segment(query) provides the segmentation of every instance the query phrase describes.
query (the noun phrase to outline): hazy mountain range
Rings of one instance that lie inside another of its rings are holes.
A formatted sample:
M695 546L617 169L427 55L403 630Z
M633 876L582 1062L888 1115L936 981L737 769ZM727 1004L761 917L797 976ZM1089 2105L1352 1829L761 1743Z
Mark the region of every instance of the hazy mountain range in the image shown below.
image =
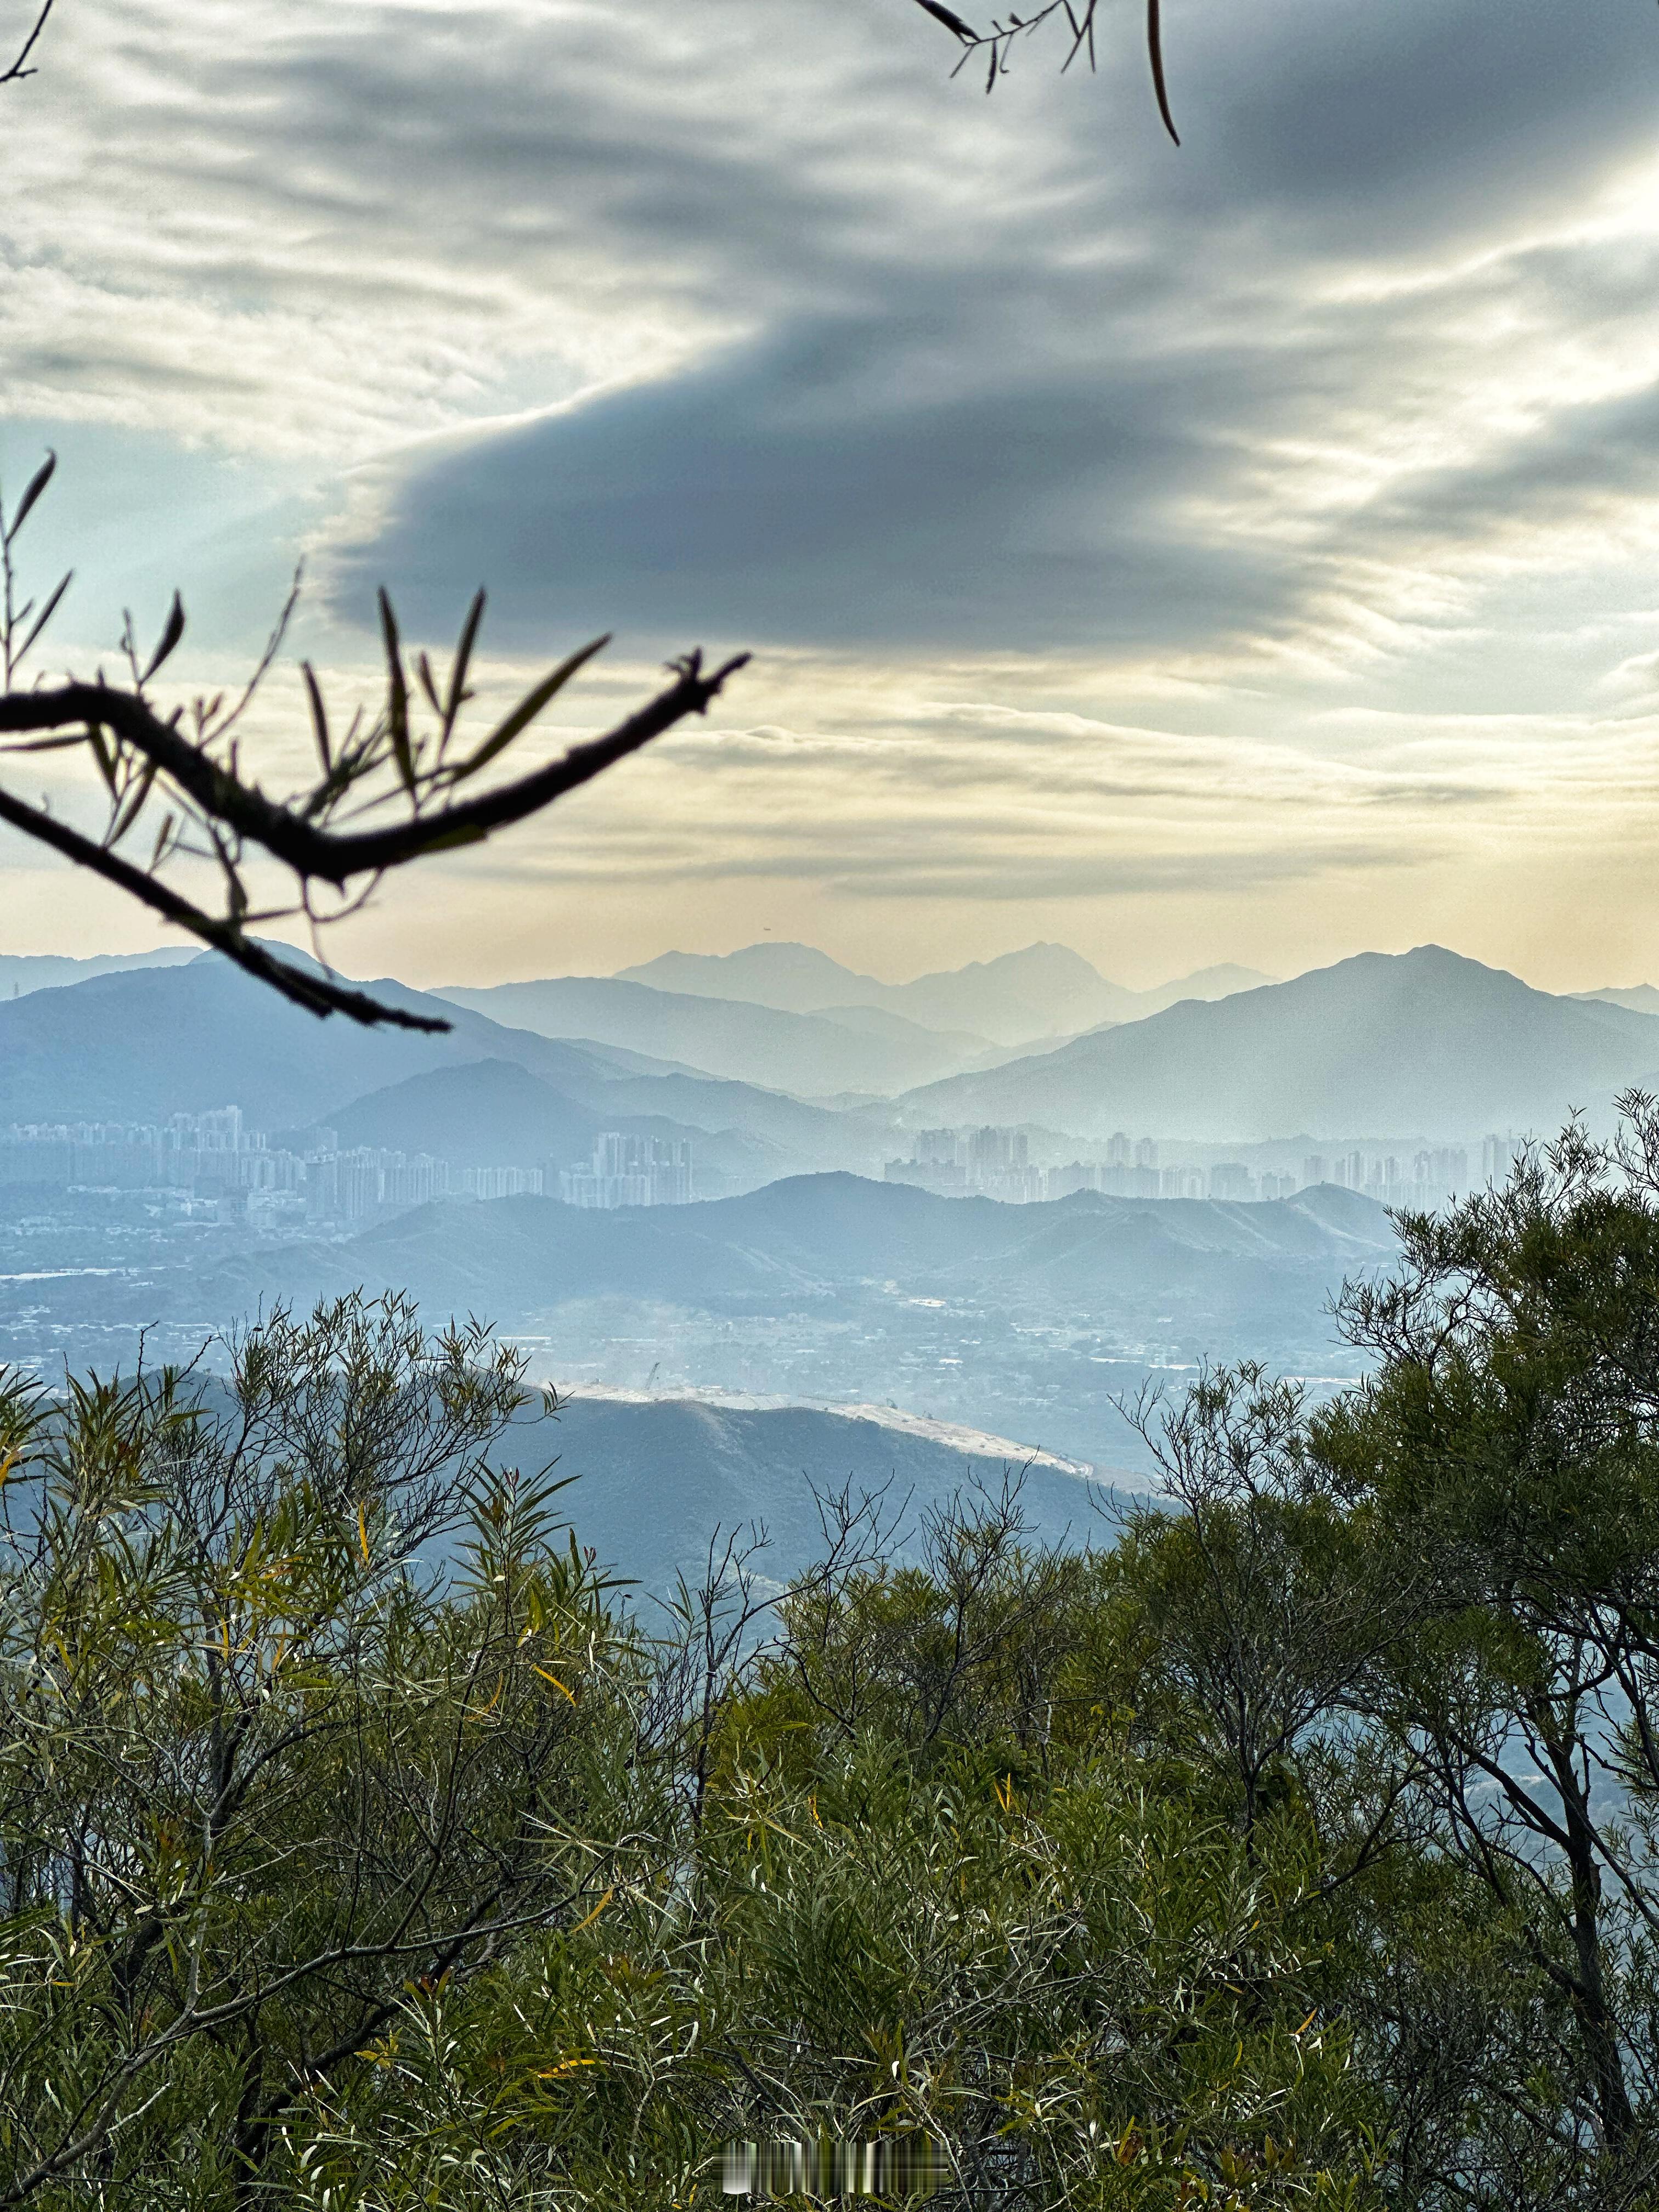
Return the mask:
M548 1378L644 1393L641 1408L571 1416L622 1522L654 1512L652 1559L676 1565L702 1516L760 1497L785 1453L831 1477L876 1468L890 1444L846 1425L793 1428L766 1409L659 1405L709 1390L805 1402L884 1403L1111 1469L1145 1464L1117 1402L1147 1381L1182 1382L1201 1361L1255 1358L1324 1387L1356 1369L1328 1311L1342 1280L1390 1264L1395 1233L1381 1207L1329 1184L1263 1204L1076 1194L1026 1206L942 1196L878 1178L920 1127L1019 1123L1050 1159L1123 1129L1174 1144L1475 1137L1488 1129L1551 1133L1572 1106L1605 1118L1620 1087L1659 1081L1659 1030L1646 988L1562 998L1439 948L1361 957L1278 984L1232 972L1197 981L1217 995L1101 1016L1105 1024L1021 1052L1005 1040L1018 1024L1095 1015L1113 988L1061 948L1042 948L815 1011L708 995L707 988L857 994L871 983L803 947L762 946L723 963L651 963L657 979L568 979L438 998L383 979L375 992L453 1023L437 1037L314 1020L212 956L121 969L0 999L0 1121L149 1120L232 1103L278 1143L331 1126L342 1144L435 1153L456 1165L557 1165L582 1158L605 1128L693 1139L702 1204L587 1212L543 1198L436 1202L346 1231L167 1216L151 1194L73 1190L0 1218L0 1358L125 1364L146 1329L152 1358L193 1357L208 1334L260 1309L359 1288L408 1291L433 1321L452 1312L488 1316L525 1343ZM981 1063L861 1105L844 1099L972 1053ZM603 1034L545 1035L548 1022Z
M437 995L502 1024L553 1037L596 1039L735 1079L816 1098L846 1094L890 1095L949 1074L1000 1063L1015 1048L994 1046L986 1036L927 1029L884 1008L860 1006L807 1015L760 1004L663 990L618 978L572 977L477 988L447 988Z
M26 1120L72 1116L153 1121L176 1110L199 1111L229 1103L240 1104L254 1128L279 1128L320 1121L362 1094L419 1071L493 1056L516 1059L578 1097L599 1091L623 1070L616 1060L526 1033L500 1048L505 1031L464 1010L435 1005L432 1010L456 1024L449 1036L427 1036L393 1029L366 1029L335 1017L323 1022L281 1000L214 955L203 955L184 966L133 969L0 1002L0 1116ZM384 980L372 987L388 1000L419 1007L422 995Z
M458 1167L541 1166L550 1171L587 1158L601 1130L693 1142L699 1195L711 1197L745 1191L799 1170L802 1156L743 1127L704 1128L661 1115L608 1109L609 1092L597 1091L582 1105L514 1061L483 1060L434 1069L358 1098L327 1121L343 1149L367 1146L438 1157ZM276 1142L301 1152L317 1140L314 1128L277 1132Z
M58 988L88 980L94 976L137 969L181 965L200 957L200 948L193 945L155 949L137 954L95 956L82 957L53 955L0 955L0 998L8 999L44 988Z
M746 1001L804 1014L850 1007L881 1009L930 1029L964 1031L1009 1046L1079 1032L1107 1022L1137 1020L1182 998L1214 999L1273 979L1233 966L1213 967L1150 991L1136 992L1107 981L1083 957L1062 945L1040 943L994 959L892 985L858 973L810 946L787 943L753 945L724 957L668 952L648 963L619 971L619 979L680 994Z
M1183 1002L1141 1021L1083 1036L1055 1050L927 1086L896 1101L896 1110L909 1126L1034 1121L1096 1139L1119 1128L1151 1130L1168 1138L1247 1141L1292 1133L1395 1132L1458 1138L1492 1127L1553 1133L1572 1107L1605 1107L1614 1091L1659 1071L1659 1021L1607 1000L1559 998L1437 946L1396 956L1365 954L1282 983L1240 993L1212 1004Z
M1629 988L1608 988L1575 995L1583 1000L1604 1002L1618 1006L1630 1011L1652 1015L1659 1015L1659 989L1646 983Z
M603 1127L696 1137L708 1191L736 1191L788 1174L835 1168L878 1175L917 1127L1002 1122L1051 1133L1051 1146L1097 1142L1119 1128L1176 1141L1244 1143L1306 1135L1315 1142L1369 1134L1466 1140L1488 1129L1551 1133L1573 1107L1605 1117L1620 1086L1659 1079L1659 1019L1642 1007L1650 987L1563 998L1437 947L1396 956L1366 954L1291 980L1177 1003L1024 1054L984 1042L995 1023L947 1034L885 1007L845 1006L816 1016L614 979L566 979L435 997L383 978L372 989L453 1023L440 1037L315 1020L205 953L181 964L129 968L0 1000L0 1120L150 1119L238 1103L253 1127L276 1133L334 1125L344 1141L434 1152L462 1163L532 1164L582 1156ZM807 949L784 945L700 964L690 956L665 956L653 969L730 976L733 987L824 988L827 967L850 989L866 981ZM1075 957L1039 948L918 984L981 991L975 1018L990 1014L1009 976L1062 976ZM971 1051L985 1063L875 1099L907 1070ZM545 1024L605 1033L548 1036Z
M776 1092L719 1080L604 1045L569 1043L504 1025L383 978L369 986L380 997L452 1020L449 1034L432 1036L316 1019L209 953L181 967L139 969L0 1002L0 1120L101 1119L147 1121L235 1103L254 1128L281 1133L337 1123L360 1100L359 1139L420 1150L423 1117L447 1115L458 1141L449 1156L483 1164L501 1156L508 1137L501 1079L471 1073L489 1063L508 1063L537 1079L548 1095L533 1094L549 1137L526 1164L539 1164L553 1143L579 1137L573 1157L586 1150L596 1128L636 1127L670 1136L733 1132L753 1152L753 1180L806 1166L868 1166L879 1152L879 1139L858 1122ZM444 1071L460 1072L459 1085L434 1103L416 1089L397 1101L368 1103L372 1096ZM520 1085L520 1118L530 1109Z
M544 1378L665 1393L712 1388L797 1401L870 1401L1000 1434L1097 1467L1133 1467L1142 1457L1114 1401L1152 1377L1184 1381L1200 1361L1253 1358L1316 1378L1354 1371L1354 1357L1338 1346L1327 1308L1344 1279L1388 1264L1396 1248L1388 1216L1364 1196L1327 1187L1270 1204L1124 1200L1091 1193L1025 1206L935 1196L913 1188L834 1174L786 1179L739 1198L690 1205L586 1212L541 1197L442 1201L414 1208L348 1237L264 1241L209 1224L186 1237L146 1233L141 1206L86 1193L78 1218L44 1237L38 1224L0 1230L0 1358L126 1364L144 1329L151 1358L193 1358L213 1332L255 1311L358 1290L408 1291L431 1321L469 1312L494 1321L523 1344Z
M748 1194L697 1206L585 1212L534 1197L470 1206L440 1203L414 1210L324 1254L296 1247L269 1282L290 1293L347 1287L372 1277L375 1287L405 1285L449 1310L484 1309L515 1320L575 1298L616 1294L703 1306L721 1299L819 1298L890 1280L919 1296L1035 1299L1073 1310L1097 1310L1127 1294L1169 1301L1215 1294L1224 1278L1237 1277L1242 1303L1264 1291L1266 1272L1311 1261L1327 1273L1393 1251L1394 1238L1382 1210L1362 1195L1327 1188L1268 1205L1121 1200L1085 1191L1060 1201L1014 1207L984 1199L948 1200L907 1186L832 1174L778 1182Z

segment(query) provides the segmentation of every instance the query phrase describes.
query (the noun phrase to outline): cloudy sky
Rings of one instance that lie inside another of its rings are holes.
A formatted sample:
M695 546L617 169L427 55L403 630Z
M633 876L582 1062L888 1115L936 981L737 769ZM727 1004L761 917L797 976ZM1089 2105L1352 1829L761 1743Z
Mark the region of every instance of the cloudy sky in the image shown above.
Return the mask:
M598 726L646 692L663 657L694 643L757 653L714 716L481 855L394 887L335 945L344 965L430 981L608 969L673 945L720 951L771 931L892 976L1054 938L1132 983L1231 958L1277 973L1435 939L1559 988L1659 976L1659 19L1650 0L1166 0L1166 48L1182 149L1161 135L1131 0L1103 0L1099 75L1058 76L1060 45L1033 40L990 100L911 0L58 0L34 80L0 91L0 472L14 491L47 445L61 470L29 532L40 569L76 562L56 659L83 668L118 635L124 605L154 627L176 581L193 614L185 686L228 678L256 653L301 554L308 581L297 638L345 700L368 666L374 586L387 582L411 632L441 646L485 583L493 684L503 688L604 628L617 641L548 742ZM90 951L155 941L144 919L14 843L1 847L0 950ZM298 696L285 678L264 702L269 778L295 764Z

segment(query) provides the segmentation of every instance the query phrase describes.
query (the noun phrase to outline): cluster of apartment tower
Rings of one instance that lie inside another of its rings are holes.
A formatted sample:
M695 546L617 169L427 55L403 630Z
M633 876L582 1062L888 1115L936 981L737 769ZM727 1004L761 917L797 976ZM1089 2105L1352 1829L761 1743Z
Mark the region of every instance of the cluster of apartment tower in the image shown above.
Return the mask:
M611 1132L602 1134L595 1144L592 1162L560 1171L558 1194L565 1203L585 1208L605 1208L688 1203L693 1197L692 1146L689 1139L668 1139Z
M1016 1203L1056 1200L1085 1189L1120 1197L1247 1201L1281 1199L1324 1183L1352 1189L1390 1207L1433 1207L1470 1188L1470 1152L1463 1146L1425 1147L1407 1155L1358 1146L1334 1155L1308 1154L1297 1168L1255 1168L1237 1159L1161 1163L1159 1140L1118 1131L1107 1141L1103 1158L1045 1167L1030 1164L1027 1133L1016 1128L988 1127L972 1130L934 1129L917 1132L910 1158L886 1162L886 1180L914 1184L943 1195L983 1195ZM1520 1140L1493 1135L1481 1147L1481 1181L1490 1181L1505 1173Z
M592 1207L685 1203L692 1197L693 1168L691 1143L610 1132L599 1135L590 1162L563 1170L552 1165L459 1165L434 1154L370 1146L341 1147L332 1128L313 1129L301 1151L270 1146L266 1133L249 1129L239 1106L197 1115L178 1114L158 1124L94 1122L14 1124L0 1130L0 1186L156 1191L217 1201L220 1210L270 1224L290 1218L345 1224L451 1195L492 1199L556 1191L568 1204Z
M150 1124L80 1121L0 1127L0 1186L185 1192L254 1219L349 1223L453 1194L489 1199L546 1193L586 1210L688 1203L695 1193L691 1141L611 1131L599 1135L590 1160L570 1166L458 1165L432 1153L339 1145L334 1130L313 1129L301 1151L274 1146L232 1106ZM1099 1159L1045 1166L1031 1164L1028 1133L1011 1127L919 1131L910 1157L885 1163L885 1177L945 1195L981 1195L1014 1204L1059 1199L1084 1189L1139 1199L1275 1200L1322 1183L1357 1191L1390 1206L1432 1207L1471 1188L1469 1151L1451 1146L1395 1154L1359 1146L1330 1156L1310 1153L1297 1170L1254 1168L1237 1159L1160 1164L1158 1140L1115 1133ZM1520 1146L1516 1137L1492 1134L1481 1143L1480 1182L1501 1180Z

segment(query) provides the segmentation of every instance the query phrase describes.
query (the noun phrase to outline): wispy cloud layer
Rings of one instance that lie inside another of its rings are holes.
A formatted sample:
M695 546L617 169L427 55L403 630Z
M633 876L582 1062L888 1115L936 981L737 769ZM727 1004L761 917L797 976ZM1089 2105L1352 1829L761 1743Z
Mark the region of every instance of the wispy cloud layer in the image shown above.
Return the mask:
M1023 933L1016 906L1133 967L1236 954L1270 966L1432 930L1512 960L1659 961L1659 913L1593 911L1654 850L1659 459L1659 27L1646 0L1395 0L1385 9L1283 0L1236 12L1172 0L1166 35L1185 148L1160 139L1131 9L1112 14L1101 77L1060 82L1035 46L991 101L945 76L950 48L905 0L443 5L248 0L234 33L207 0L82 0L39 82L7 110L9 206L0 245L0 380L16 451L39 429L189 463L210 526L310 544L329 611L349 626L385 576L416 629L441 637L484 579L497 650L528 656L613 626L635 659L700 640L767 648L731 711L775 732L690 737L451 882L463 935L534 963L550 914L593 936L583 903L605 883L629 886L626 955L771 919L869 957L872 943L992 950ZM439 929L394 900L385 928Z

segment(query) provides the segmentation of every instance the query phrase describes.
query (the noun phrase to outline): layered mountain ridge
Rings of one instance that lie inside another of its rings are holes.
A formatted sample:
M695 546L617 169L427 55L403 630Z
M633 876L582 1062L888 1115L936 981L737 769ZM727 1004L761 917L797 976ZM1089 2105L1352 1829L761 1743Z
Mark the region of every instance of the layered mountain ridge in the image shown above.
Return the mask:
M1273 980L1233 965L1213 967L1149 991L1137 992L1106 980L1087 960L1064 945L1040 943L990 959L892 984L848 969L810 945L781 943L754 945L723 957L671 952L619 973L617 979L682 994L746 1001L805 1015L854 1007L885 1010L927 1028L976 1033L1006 1047L1081 1032L1107 1022L1138 1020L1183 997L1213 998Z
M1193 999L1024 1053L984 1042L985 1031L935 1032L885 1007L850 1006L814 1017L605 979L567 979L438 997L383 978L371 990L453 1024L436 1037L317 1019L269 994L214 954L179 965L132 967L0 1000L0 1121L150 1120L235 1103L254 1128L276 1133L342 1123L357 1141L487 1160L578 1157L604 1127L720 1139L750 1164L723 1170L715 1187L814 1170L871 1173L909 1146L908 1129L1023 1125L1054 1148L1095 1145L1120 1129L1207 1146L1261 1143L1305 1133L1313 1145L1363 1135L1465 1141L1487 1130L1549 1136L1578 1108L1605 1122L1620 1088L1659 1081L1659 1024L1638 988L1563 998L1435 945L1399 955L1364 954L1293 979ZM881 1096L907 1065L970 1050L982 1064ZM868 1084L827 1087L860 1056Z
M1122 1127L1192 1141L1254 1142L1300 1130L1331 1135L1370 1131L1462 1139L1487 1128L1552 1134L1575 1108L1606 1112L1615 1092L1659 1071L1659 1021L1644 1012L1538 992L1513 975L1431 945L1401 955L1362 954L1284 983L1261 986L1212 1003L1182 1002L1139 1022L1081 1036L1056 1049L920 1088L894 1103L907 1126L1036 1121L1095 1140Z

